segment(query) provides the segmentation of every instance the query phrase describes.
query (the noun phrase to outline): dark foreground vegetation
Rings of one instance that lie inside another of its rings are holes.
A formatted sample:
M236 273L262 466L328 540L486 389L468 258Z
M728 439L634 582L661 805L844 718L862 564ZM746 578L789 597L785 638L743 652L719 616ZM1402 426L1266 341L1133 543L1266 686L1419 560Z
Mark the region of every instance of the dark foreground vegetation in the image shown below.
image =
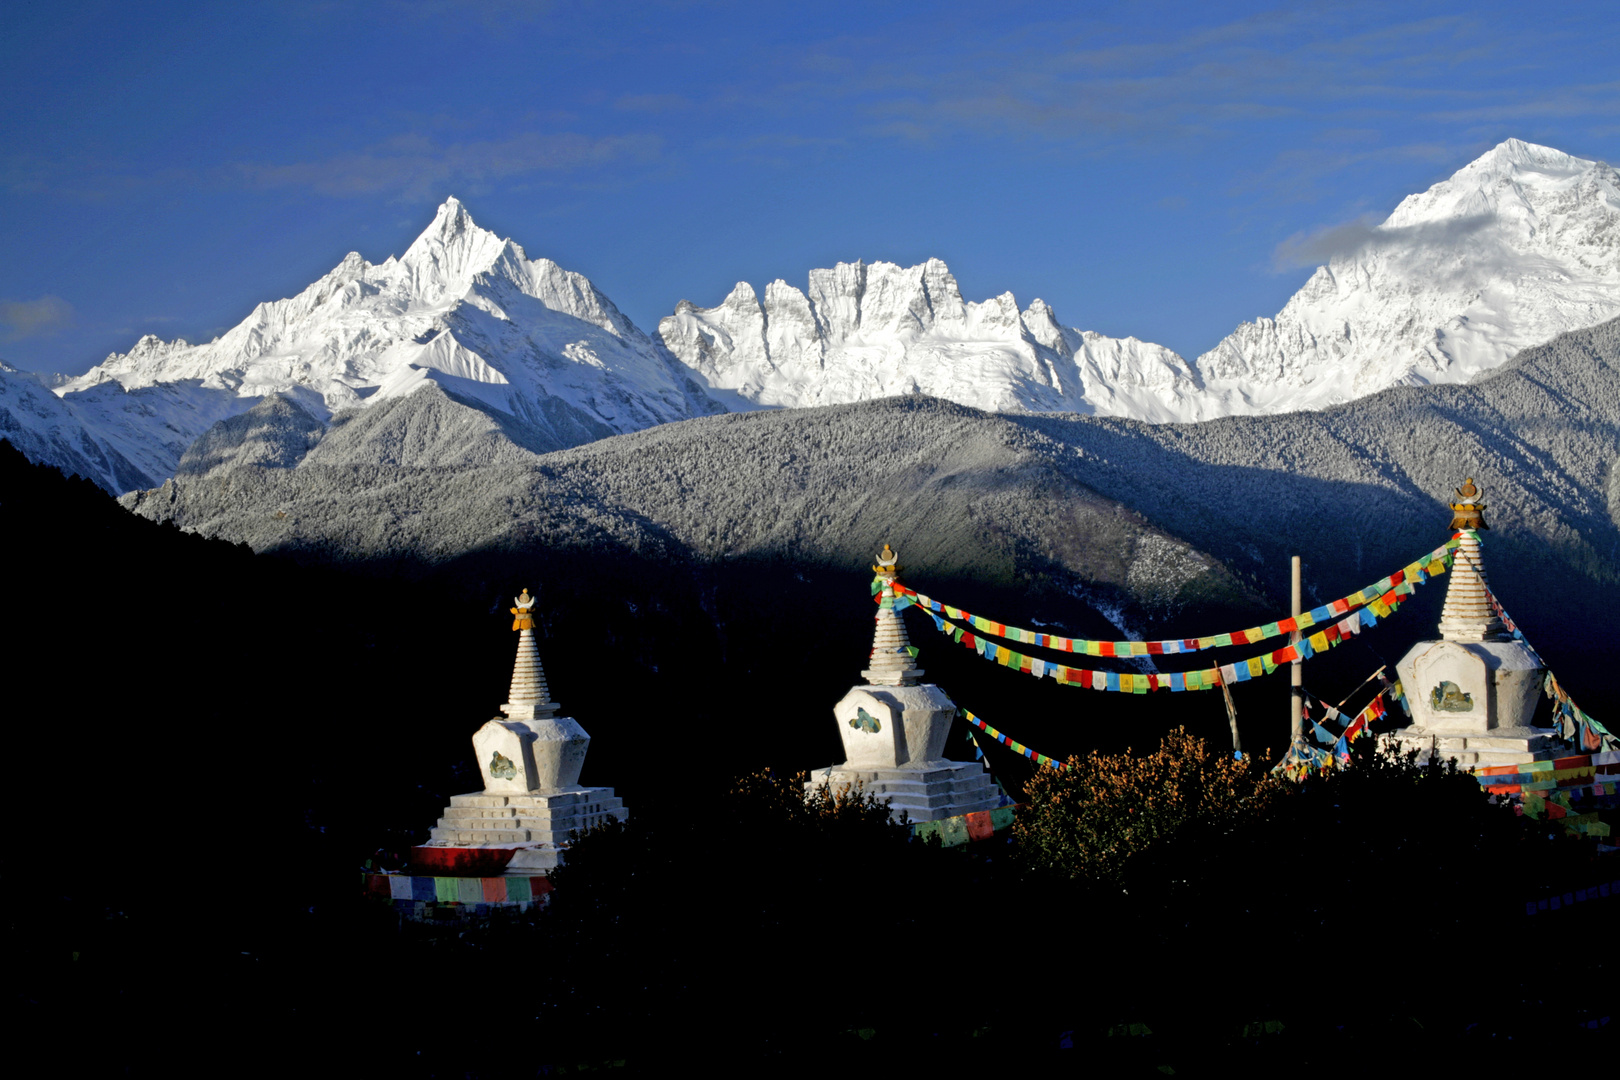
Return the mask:
M476 926L410 926L359 898L359 863L378 847L396 852L420 837L450 793L475 788L466 738L500 698L512 646L498 607L508 578L458 589L403 567L362 576L304 567L131 518L89 485L31 466L0 446L0 550L7 570L5 774L14 823L5 874L7 1009L18 1048L75 1073L510 1076L873 1072L932 1064L1019 1074L1060 1069L1104 1076L1382 1072L1461 1053L1495 1067L1580 1068L1611 1059L1616 1045L1612 897L1527 918L1523 903L1620 877L1615 861L1487 802L1473 779L1369 753L1341 776L1285 789L1203 741L1225 728L1218 704L1193 732L1124 739L1109 713L1095 713L1100 756L1036 777L993 759L1028 805L1013 836L950 850L913 842L860 799L800 801L793 769L834 760L826 708L854 677L867 608L826 602L829 644L775 651L719 639L733 600L703 578L612 582L646 617L630 621L552 583L548 663L558 695L596 736L586 781L619 785L634 811L630 824L584 837L543 915ZM614 669L588 667L612 634L616 653L660 669L593 691ZM698 702L733 678L730 712ZM709 619L708 637L678 616L688 601ZM800 696L821 727L793 727ZM571 579L560 554L546 581Z

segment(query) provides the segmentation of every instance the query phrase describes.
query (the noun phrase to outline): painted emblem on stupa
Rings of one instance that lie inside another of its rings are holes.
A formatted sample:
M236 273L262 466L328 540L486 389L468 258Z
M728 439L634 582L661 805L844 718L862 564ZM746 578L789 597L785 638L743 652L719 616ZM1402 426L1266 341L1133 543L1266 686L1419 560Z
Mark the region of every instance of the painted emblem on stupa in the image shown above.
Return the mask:
M881 723L879 719L871 715L863 708L858 708L857 717L849 720L849 727L875 734L881 732Z
M517 770L514 762L496 750L492 755L489 772L492 777L500 779L511 779L515 778Z
M1474 705L1471 694L1462 691L1454 682L1444 680L1432 689L1430 700L1431 708L1437 711L1456 712L1465 712L1472 711Z

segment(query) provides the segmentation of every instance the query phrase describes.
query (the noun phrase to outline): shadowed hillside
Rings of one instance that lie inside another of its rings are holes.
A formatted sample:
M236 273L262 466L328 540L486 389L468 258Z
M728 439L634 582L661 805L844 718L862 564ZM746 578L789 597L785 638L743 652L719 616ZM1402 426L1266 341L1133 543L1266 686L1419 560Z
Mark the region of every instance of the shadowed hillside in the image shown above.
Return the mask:
M1594 713L1613 716L1620 703L1603 663L1615 653L1615 612L1620 606L1620 319L1524 351L1506 367L1473 385L1398 388L1322 412L1158 426L1124 421L1045 416L1020 418L1015 422L1071 445L1083 456L1079 475L1088 486L1128 504L1155 524L1220 558L1239 574L1253 574L1279 600L1286 597L1288 554L1302 554L1307 594L1319 601L1334 598L1445 538L1449 514L1445 501L1467 476L1483 485L1487 504L1486 562L1494 590L1569 688Z

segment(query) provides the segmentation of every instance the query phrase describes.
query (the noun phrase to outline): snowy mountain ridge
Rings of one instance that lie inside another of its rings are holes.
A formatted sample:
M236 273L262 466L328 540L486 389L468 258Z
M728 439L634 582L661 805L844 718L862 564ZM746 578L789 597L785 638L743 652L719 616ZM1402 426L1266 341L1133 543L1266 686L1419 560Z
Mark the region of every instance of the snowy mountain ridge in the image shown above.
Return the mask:
M858 262L810 272L807 292L776 279L760 298L742 282L720 305L704 310L684 300L658 327L666 346L708 380L713 394L734 395L742 407L822 405L918 391L990 411L1079 412L1160 422L1324 408L1393 386L1465 382L1508 361L1518 350L1620 314L1620 175L1610 166L1511 138L1422 194L1410 196L1356 245L1319 268L1277 316L1244 324L1191 365L1167 347L1062 327L1049 306L1036 299L1021 314L1010 292L981 303L965 303L945 264L936 259L911 268Z
M1620 173L1606 164L1577 158L1554 149L1509 139L1427 191L1408 197L1353 250L1335 256L1319 268L1276 317L1245 323L1195 363L1206 385L1228 414L1265 413L1322 408L1397 385L1464 383L1505 363L1520 350L1620 315Z
M1199 415L1202 387L1196 374L1171 350L1132 338L1115 339L1060 326L1050 306L1036 298L1021 313L1011 292L980 302L966 302L944 261L933 259L906 269L889 262L854 262L810 271L807 292L778 279L767 285L763 303L749 284L741 281L716 308L702 309L685 300L658 325L661 338L676 356L706 378L711 393L737 408L838 404L905 393L923 393L989 411L1070 411L1122 415L1159 422Z
M471 460L512 452L544 452L719 411L835 404L919 392L992 412L1096 414L1164 423L1328 407L1396 385L1466 382L1499 366L1521 349L1620 315L1620 175L1608 165L1510 139L1426 191L1404 199L1389 217L1319 268L1276 317L1247 322L1192 364L1164 346L1065 327L1042 299L1020 309L1012 294L967 302L946 264L935 258L913 267L858 261L810 271L804 290L777 279L760 294L743 282L713 309L682 301L650 338L585 278L477 226L459 201L450 197L404 254L373 266L355 252L294 297L258 305L238 326L206 345L146 336L78 378L0 372L0 432L114 490L159 484L202 433L277 393L295 401L323 426L338 413L408 396L430 384L489 413L490 425L468 427ZM347 430L346 454L381 447L426 463L458 461L449 429L420 439L385 427L437 412L388 409Z
M269 394L287 394L323 421L341 410L412 393L430 382L521 420L532 434L533 449L546 450L720 410L672 357L631 323L589 280L544 258L529 260L520 246L477 226L459 201L450 197L404 255L373 266L356 252L293 298L261 304L239 325L206 345L144 337L136 345L57 387L57 392L157 481L171 474L185 449L215 422L247 410Z

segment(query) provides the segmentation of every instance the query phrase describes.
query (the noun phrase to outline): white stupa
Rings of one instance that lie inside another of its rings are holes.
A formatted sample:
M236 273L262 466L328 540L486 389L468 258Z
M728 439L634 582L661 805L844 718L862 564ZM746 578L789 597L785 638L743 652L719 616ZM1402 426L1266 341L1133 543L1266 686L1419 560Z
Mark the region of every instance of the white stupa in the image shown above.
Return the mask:
M1395 735L1405 746L1437 751L1442 760L1455 757L1462 767L1509 764L1553 757L1559 752L1555 729L1532 727L1546 670L1532 651L1508 632L1492 604L1478 530L1486 529L1482 491L1470 479L1457 492L1452 527L1460 533L1439 625L1440 640L1418 642L1396 665L1414 721Z
M811 772L807 791L826 783L835 790L855 788L890 800L892 817L922 823L997 808L1002 796L981 762L948 761L942 753L957 709L953 701L936 685L922 683L900 613L896 611L894 585L900 570L895 554L886 543L874 569L882 586L873 645L864 684L853 687L833 708L846 759L843 763Z
M467 849L467 863L488 862L478 856L498 854L487 849L511 849L506 873L530 873L559 865L571 831L584 830L613 818L625 820L629 812L611 788L578 786L590 738L575 719L558 715L561 706L551 700L534 638L532 610L537 600L524 589L511 610L519 638L508 702L499 707L504 715L487 721L471 738L484 783L483 791L453 796L426 846L416 851L443 865L453 864L457 849Z

